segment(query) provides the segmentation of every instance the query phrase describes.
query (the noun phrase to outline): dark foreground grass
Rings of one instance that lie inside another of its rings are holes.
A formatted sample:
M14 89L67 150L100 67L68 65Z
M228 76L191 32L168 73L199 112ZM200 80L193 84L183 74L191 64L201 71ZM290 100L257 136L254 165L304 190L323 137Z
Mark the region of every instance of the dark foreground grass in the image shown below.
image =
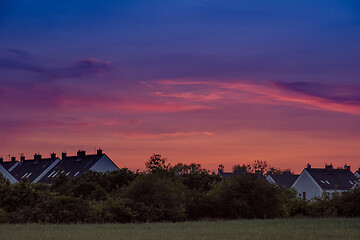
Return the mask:
M18 225L0 225L0 240L17 240L21 239L32 240L40 240L44 239L59 240L77 240L81 239L86 240L110 239L149 240L196 240L220 240L235 239L248 240L259 239L263 240L274 239L288 239L297 240L302 239L306 240L313 239L339 239L344 240L349 239L360 240L360 219L338 219L285 219L263 220L248 220L226 221L202 222L168 223L123 224L87 224L53 225L30 224Z

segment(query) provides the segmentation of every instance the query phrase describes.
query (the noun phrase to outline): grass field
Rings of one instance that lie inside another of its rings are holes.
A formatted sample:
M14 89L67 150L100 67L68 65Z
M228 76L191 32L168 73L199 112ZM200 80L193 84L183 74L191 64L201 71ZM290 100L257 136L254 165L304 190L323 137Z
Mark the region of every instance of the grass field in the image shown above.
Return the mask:
M123 224L94 224L50 225L33 224L15 225L0 225L0 240L17 240L21 239L32 240L41 240L45 239L60 240L80 239L87 240L109 239L113 240L117 239L142 240L174 240L216 240L239 239L243 240L252 239L259 239L263 240L274 239L318 239L339 239L343 240L352 239L360 239L360 219L277 219L273 220L248 220L226 221L202 222L168 223Z

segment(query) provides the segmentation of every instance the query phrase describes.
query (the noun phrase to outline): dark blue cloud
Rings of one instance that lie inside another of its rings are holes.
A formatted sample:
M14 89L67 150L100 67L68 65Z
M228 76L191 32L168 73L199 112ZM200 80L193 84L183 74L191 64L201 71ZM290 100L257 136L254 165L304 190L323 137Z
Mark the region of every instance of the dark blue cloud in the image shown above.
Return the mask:
M283 83L279 82L275 84L276 86L287 90L296 92L316 97L336 102L349 104L353 104L360 105L360 85L343 85L337 84L339 85L324 84L305 82Z
M9 52L10 56L0 57L0 70L10 70L30 72L38 74L40 77L39 79L51 80L67 78L75 78L85 76L100 74L108 71L112 69L110 62L92 58L79 60L74 63L69 65L65 67L52 67L44 65L44 60L40 60L32 56L27 52L22 50L14 49L8 49L7 52Z

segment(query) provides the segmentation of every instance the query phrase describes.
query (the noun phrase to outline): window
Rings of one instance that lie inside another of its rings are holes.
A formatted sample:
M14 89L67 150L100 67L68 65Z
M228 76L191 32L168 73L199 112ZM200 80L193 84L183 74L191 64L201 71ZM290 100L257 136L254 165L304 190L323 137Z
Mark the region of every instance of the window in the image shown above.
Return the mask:
M56 172L54 170L52 173L48 175L48 179L49 178Z
M349 180L349 182L352 186L354 183L353 182Z
M21 177L24 178L28 178L32 173L31 171L30 173L28 172L26 173Z
M306 192L303 192L303 199L306 200Z
M326 182L327 184L331 184L330 183L327 179Z
M326 183L322 180L321 179L321 183L325 184Z
M78 172L80 171L76 172L74 176L76 176L80 173Z

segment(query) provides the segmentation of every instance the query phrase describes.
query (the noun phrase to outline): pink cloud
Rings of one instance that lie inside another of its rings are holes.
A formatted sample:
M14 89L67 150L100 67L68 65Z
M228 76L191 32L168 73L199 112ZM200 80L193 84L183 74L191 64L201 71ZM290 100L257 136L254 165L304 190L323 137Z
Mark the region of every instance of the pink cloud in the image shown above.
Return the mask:
M188 104L181 104L173 102L166 102L158 103L149 101L145 101L133 99L126 100L118 99L112 99L88 97L84 97L80 98L75 98L63 99L62 104L66 106L85 108L86 109L95 107L100 108L104 111L120 111L143 112L155 112L168 113L175 112L190 111L209 108L207 106Z
M221 92L211 92L208 94L197 94L190 92L171 93L155 92L154 94L158 96L166 97L170 97L188 99L193 101L206 102L207 102L219 100L224 98L223 93Z
M173 87L170 93L166 93L165 91L157 91L155 95L163 97L171 97L181 99L195 101L207 101L232 102L265 104L280 105L295 105L298 107L310 109L317 109L360 115L360 104L354 104L354 102L332 99L302 92L289 90L273 83L252 83L247 81L233 82L225 82L190 80L176 80L164 80L154 81L160 89L164 86L167 86L166 90L169 91L168 86ZM176 92L176 88L180 86L187 86L187 92ZM202 91L207 93L198 94L197 85L203 85ZM194 89L190 89L192 85ZM217 94L213 94L215 90Z
M190 132L176 132L160 133L156 134L150 133L130 132L126 132L121 134L127 138L131 138L131 139L135 138L148 139L154 139L172 137L185 137L199 135L210 136L214 135L214 133L206 131L199 132L194 131Z

